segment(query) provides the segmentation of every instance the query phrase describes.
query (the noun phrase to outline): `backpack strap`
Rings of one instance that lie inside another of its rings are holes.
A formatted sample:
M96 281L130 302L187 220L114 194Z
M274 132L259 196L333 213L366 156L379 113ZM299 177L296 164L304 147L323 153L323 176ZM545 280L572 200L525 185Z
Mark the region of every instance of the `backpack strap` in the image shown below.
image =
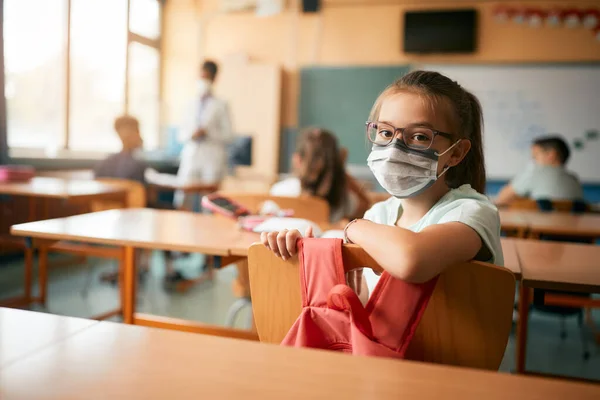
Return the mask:
M356 327L365 335L370 339L374 338L371 324L369 319L369 315L366 311L357 294L348 286L344 284L340 284L335 286L329 293L327 304L328 308L340 311L347 312L350 316Z
M325 239L307 238L298 240L300 282L303 307L327 307L328 295L332 288L339 284L346 284L342 255L342 239Z
M393 277L388 273L384 271L366 306L366 311L368 315L377 340L388 347L394 349L400 353L404 354L417 328L437 283L437 277L427 282L418 284L414 283L409 283Z

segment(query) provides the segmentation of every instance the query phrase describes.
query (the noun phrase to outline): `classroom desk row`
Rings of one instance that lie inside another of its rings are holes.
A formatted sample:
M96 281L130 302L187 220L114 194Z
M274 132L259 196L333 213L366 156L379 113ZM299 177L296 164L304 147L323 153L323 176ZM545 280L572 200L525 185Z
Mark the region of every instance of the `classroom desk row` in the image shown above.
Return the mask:
M0 309L0 399L99 399L114 398L139 399L190 398L303 399L402 399L528 399L600 399L600 385L539 378L381 358L352 356L328 351L292 348L241 340L56 316L19 310Z
M115 246L121 255L123 286L120 312L126 323L157 326L146 315L135 314L136 283L135 274L135 248L197 252L215 256L216 261L224 266L246 256L248 247L260 239L258 234L240 230L234 221L222 217L174 211L143 209L124 209L107 211L17 225L12 228L13 234L33 239L40 251L40 274L45 274L47 253L56 241L67 240ZM533 288L600 293L600 274L597 269L600 258L600 246L502 238L502 244L506 265L521 281L521 308L529 305L529 290ZM525 351L527 332L527 312L522 308L517 338L517 372L525 372ZM41 297L45 298L45 283L40 285Z
M557 235L572 236L592 239L596 239L600 238L600 215L591 213L579 214L575 214L564 212L549 212L522 210L500 210L500 218L502 230L516 232L519 237L539 237L539 235Z
M52 251L53 245L62 241L73 241L90 244L113 246L99 250L112 254L120 259L122 279L121 308L104 316L111 316L118 312L122 316L125 323L135 323L136 275L135 271L136 259L136 249L165 250L198 253L214 256L217 266L226 265L246 256L248 247L260 238L258 234L240 230L235 221L222 217L180 211L148 209L123 209L105 211L16 225L10 230L13 235L26 237L39 250L40 302L45 305L47 294L46 285L48 251ZM26 276L32 272L26 271Z
M593 245L520 239L502 238L502 244L505 260L505 266L510 269L521 282L519 289L519 305L518 310L519 320L517 325L516 344L516 373L526 373L526 349L528 337L528 320L532 289L539 289L587 293L600 293L600 246ZM600 306L600 301L588 300L590 305Z

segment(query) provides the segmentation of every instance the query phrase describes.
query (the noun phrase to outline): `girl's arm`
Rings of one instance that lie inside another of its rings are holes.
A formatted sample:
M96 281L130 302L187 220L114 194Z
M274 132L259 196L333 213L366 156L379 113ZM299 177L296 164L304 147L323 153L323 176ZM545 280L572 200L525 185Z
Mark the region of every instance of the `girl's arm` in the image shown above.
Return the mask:
M481 250L483 243L477 232L465 224L458 222L452 222L430 226L417 233L398 227L378 224L365 220L359 220L347 227L347 235L350 240L364 248L366 252L386 270L392 275L400 279L411 282L425 282L444 271L447 267L474 259Z
M347 235L350 240L364 248L367 253L383 268L393 276L409 282L425 282L444 271L447 267L474 259L482 249L483 242L475 230L460 222L454 222L432 225L417 233L398 227L379 224L364 220L359 220L347 227ZM279 232L261 233L261 241L277 255L285 259L292 257L297 253L296 241L302 236L297 230L289 231L285 230ZM306 237L312 237L312 231L308 231Z

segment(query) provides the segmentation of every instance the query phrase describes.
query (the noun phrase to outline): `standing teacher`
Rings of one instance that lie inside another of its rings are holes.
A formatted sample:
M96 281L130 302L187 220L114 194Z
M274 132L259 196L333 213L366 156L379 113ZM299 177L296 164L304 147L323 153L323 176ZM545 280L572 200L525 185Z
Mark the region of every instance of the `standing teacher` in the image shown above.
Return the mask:
M218 70L217 64L207 59L200 68L200 78L197 82L196 95L180 132L179 140L184 144L177 178L181 181L202 181L208 184L217 183L224 177L227 169L227 147L233 138L232 127L227 103L213 95L212 89ZM175 204L176 208L193 209L193 196L178 190L175 194Z

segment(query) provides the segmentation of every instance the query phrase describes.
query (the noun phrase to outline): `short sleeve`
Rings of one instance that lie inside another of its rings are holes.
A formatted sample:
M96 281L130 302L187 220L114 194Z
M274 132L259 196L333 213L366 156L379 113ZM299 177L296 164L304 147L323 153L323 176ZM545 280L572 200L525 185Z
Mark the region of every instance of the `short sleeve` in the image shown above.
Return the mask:
M489 262L498 265L503 265L503 258L500 240L500 221L498 212L495 206L491 203L473 199L460 199L452 202L453 208L443 215L437 223L460 222L470 227L478 233L483 243L492 255L492 259L479 261Z
M535 165L531 165L512 179L511 184L516 194L522 197L527 197L531 194L533 179L535 171Z
M373 205L370 209L366 211L363 218L370 221L381 224L390 225L395 224L395 220L398 214L399 200L392 197L382 202L379 202Z

